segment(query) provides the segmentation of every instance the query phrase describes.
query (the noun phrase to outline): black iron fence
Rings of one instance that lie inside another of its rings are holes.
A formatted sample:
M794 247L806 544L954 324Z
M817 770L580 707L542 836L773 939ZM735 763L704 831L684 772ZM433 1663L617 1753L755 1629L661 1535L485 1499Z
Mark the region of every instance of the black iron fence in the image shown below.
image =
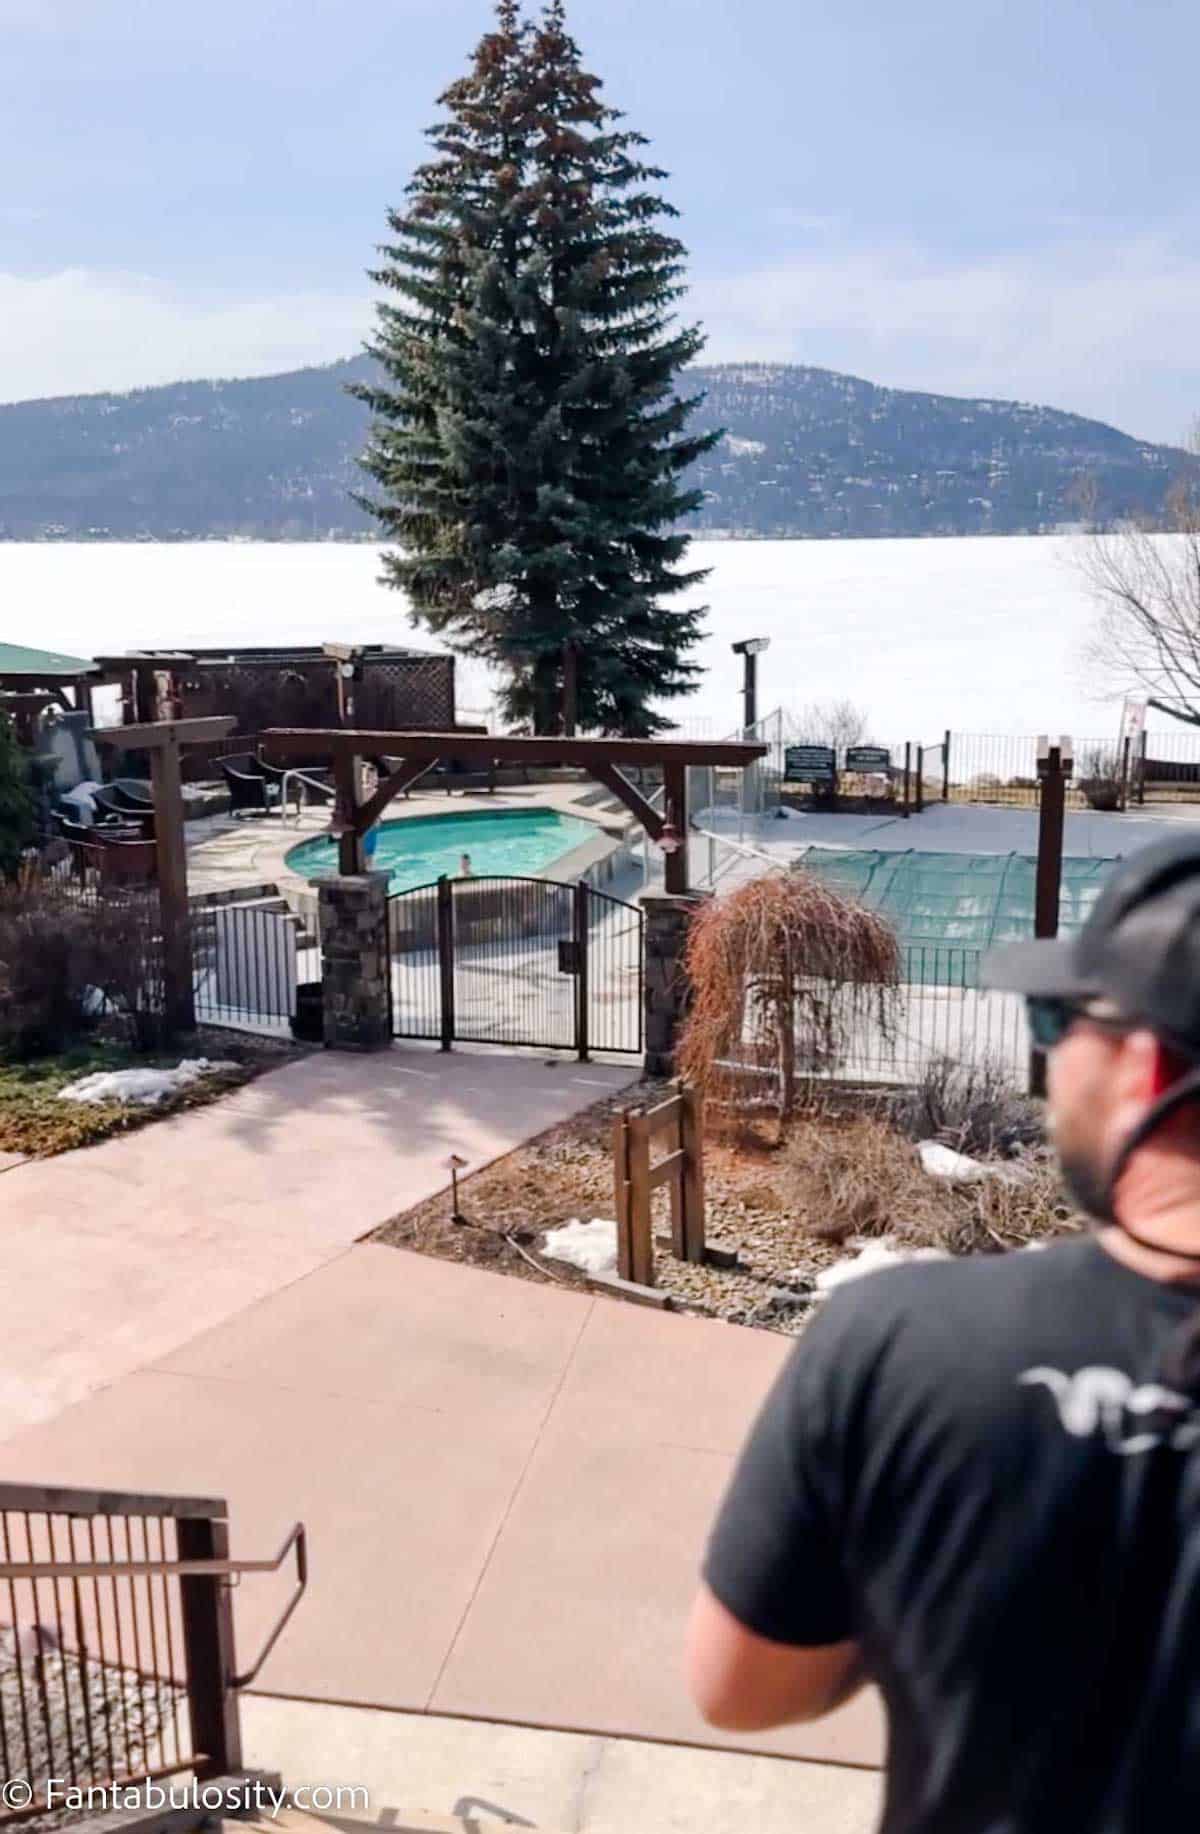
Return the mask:
M267 887L256 895L252 889L193 900L190 907L196 1018L201 1023L281 1031L296 1017L299 986L321 980L317 896L310 893L290 904Z
M237 1695L254 1678L306 1589L307 1567L304 1525L296 1524L274 1557L249 1562L230 1559L227 1505L222 1500L115 1493L0 1483L0 1585L8 1620L0 1635L0 1757L7 1785L0 1821L22 1820L67 1802L46 1802L47 1778L61 1790L85 1790L193 1771L200 1780L229 1776L243 1768ZM240 1575L278 1571L292 1557L297 1583L253 1665L240 1674L235 1663L231 1586Z
M397 1037L438 1040L447 1050L455 1041L573 1050L584 1060L591 1052L639 1053L643 1042L643 916L640 910L587 885L518 877L448 878L392 896L389 905L393 1031Z
M952 945L914 944L904 946L899 996L887 1021L852 987L845 992L845 1024L836 1028L844 1043L836 1058L809 1067L811 1074L829 1081L916 1084L932 1064L941 1060L964 1066L989 1064L1003 1070L1015 1084L1024 1085L1028 1073L1031 1045L1023 1000L1019 996L988 991L980 986L980 966L985 950Z

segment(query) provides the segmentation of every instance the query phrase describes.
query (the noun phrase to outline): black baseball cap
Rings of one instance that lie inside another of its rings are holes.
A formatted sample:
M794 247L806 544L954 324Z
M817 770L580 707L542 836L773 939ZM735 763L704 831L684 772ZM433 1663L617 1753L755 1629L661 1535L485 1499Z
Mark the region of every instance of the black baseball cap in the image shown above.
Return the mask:
M1191 832L1152 844L1116 864L1081 931L1069 939L1024 942L993 950L984 959L981 978L985 987L1034 997L1109 1002L1120 1015L1140 1022L1200 1058L1200 826Z

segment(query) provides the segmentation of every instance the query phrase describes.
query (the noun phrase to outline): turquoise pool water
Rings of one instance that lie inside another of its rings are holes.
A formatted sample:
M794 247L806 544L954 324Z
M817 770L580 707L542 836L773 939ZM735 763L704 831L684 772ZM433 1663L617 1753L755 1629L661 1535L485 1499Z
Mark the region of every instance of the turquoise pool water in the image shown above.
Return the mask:
M473 876L536 874L601 831L593 823L545 809L508 811L502 810L416 817L379 824L373 868L389 872L392 893L431 883L442 876L458 877L463 853L469 854ZM337 850L335 842L320 837L303 843L287 853L289 869L311 880L337 871Z

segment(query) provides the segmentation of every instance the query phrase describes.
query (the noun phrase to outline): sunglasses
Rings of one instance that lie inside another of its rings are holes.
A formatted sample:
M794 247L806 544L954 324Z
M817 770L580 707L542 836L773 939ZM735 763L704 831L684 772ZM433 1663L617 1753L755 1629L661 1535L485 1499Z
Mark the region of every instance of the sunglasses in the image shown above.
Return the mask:
M1086 1002L1053 996L1028 996L1026 1001L1030 1033L1034 1046L1044 1051L1050 1051L1060 1044L1074 1024L1083 1018L1093 1025L1119 1032L1128 1030L1130 1021L1089 1012Z

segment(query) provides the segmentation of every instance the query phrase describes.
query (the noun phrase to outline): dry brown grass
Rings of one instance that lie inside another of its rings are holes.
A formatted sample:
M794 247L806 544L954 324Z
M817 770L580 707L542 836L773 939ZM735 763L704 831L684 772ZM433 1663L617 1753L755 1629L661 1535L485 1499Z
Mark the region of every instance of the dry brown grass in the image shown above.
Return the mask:
M1064 1195L1054 1162L1042 1152L1028 1150L998 1164L997 1175L975 1184L953 1184L927 1175L915 1147L884 1116L833 1113L817 1110L796 1119L780 1152L773 1182L780 1195L781 1205L809 1235L838 1244L856 1236L889 1236L911 1246L937 1247L958 1254L1004 1250L1063 1233L1079 1226Z

